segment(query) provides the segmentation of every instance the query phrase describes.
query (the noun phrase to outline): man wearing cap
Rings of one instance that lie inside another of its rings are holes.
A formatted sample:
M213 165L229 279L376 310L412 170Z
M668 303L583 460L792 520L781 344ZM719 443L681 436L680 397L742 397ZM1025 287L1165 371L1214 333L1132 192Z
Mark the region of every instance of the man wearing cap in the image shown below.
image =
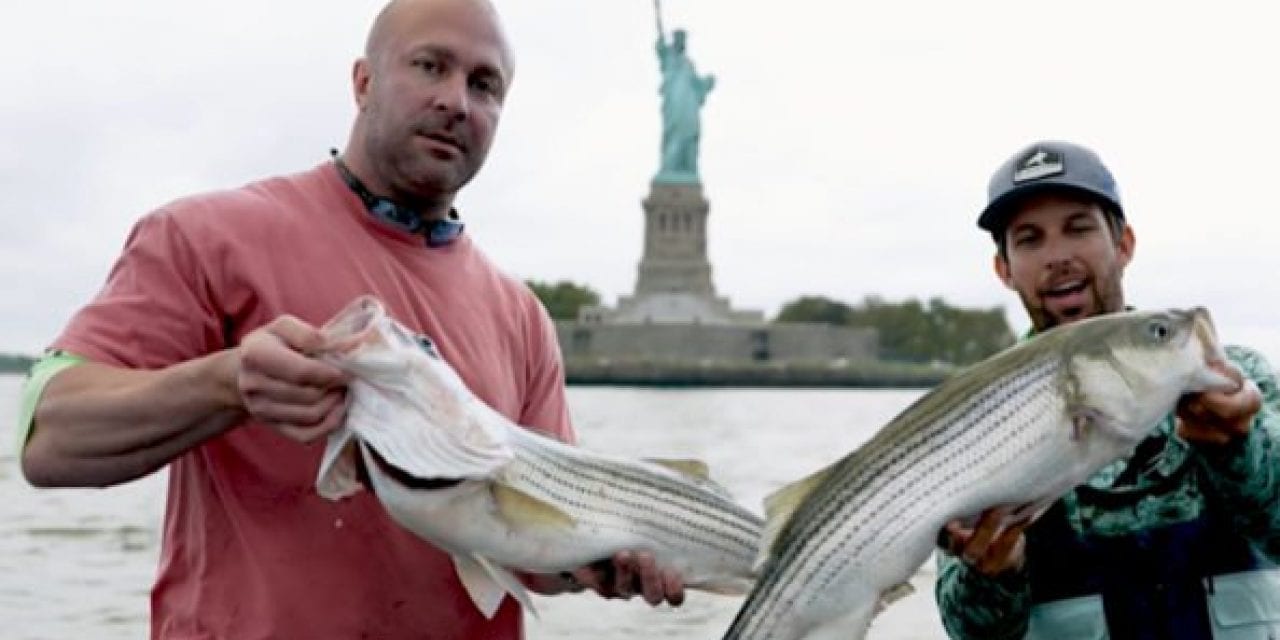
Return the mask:
M1063 497L1031 526L1003 527L1004 507L989 509L974 523L951 522L944 531L936 594L944 627L956 639L1248 639L1280 639L1280 498L1280 391L1270 366L1253 350L1229 345L1230 374L1242 382L1237 392L1191 395L1127 458L1111 464ZM1134 254L1135 242L1112 174L1091 150L1066 142L1039 142L1020 151L1002 165L990 180L988 204L977 223L996 240L995 268L998 278L1019 296L1032 322L1031 334L1085 318L1125 309L1122 273Z

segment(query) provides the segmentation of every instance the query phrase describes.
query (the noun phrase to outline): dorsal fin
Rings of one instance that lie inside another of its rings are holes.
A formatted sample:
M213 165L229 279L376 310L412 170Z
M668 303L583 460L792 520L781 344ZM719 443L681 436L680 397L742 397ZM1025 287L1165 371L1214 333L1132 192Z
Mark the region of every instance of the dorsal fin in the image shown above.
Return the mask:
M698 480L709 480L709 469L707 464L701 460L693 459L680 459L646 458L645 461L667 468Z
M768 558L772 555L779 536L798 508L827 477L834 468L829 466L795 482L787 485L765 498L766 521L762 533L762 538L755 565L757 571L761 569Z
M647 458L643 461L665 468L677 474L684 479L727 500L733 500L732 496L727 489L709 477L709 467L705 462L695 459L677 459Z

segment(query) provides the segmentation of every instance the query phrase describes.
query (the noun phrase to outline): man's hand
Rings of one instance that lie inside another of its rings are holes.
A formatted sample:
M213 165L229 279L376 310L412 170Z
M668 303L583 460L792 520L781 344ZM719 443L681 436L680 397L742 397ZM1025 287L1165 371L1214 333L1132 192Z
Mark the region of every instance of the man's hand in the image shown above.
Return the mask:
M643 551L620 551L611 558L602 560L558 576L524 576L524 583L534 591L547 595L591 589L604 598L629 599L639 593L651 605L656 606L664 602L677 607L684 602L684 586L682 576L675 570L658 566L651 553Z
M236 384L245 408L253 418L300 442L309 442L327 435L341 425L346 411L346 376L340 369L309 356L323 345L323 336L316 328L292 316L281 317L247 335L239 346L239 366L236 373Z
M1006 572L1020 570L1025 562L1025 542L1024 529L1034 521L1029 519L1013 524L1007 524L1010 515L1016 508L1002 505L982 512L976 524L971 527L967 526L960 520L954 520L946 524L940 539L945 542L944 548L984 575L993 577Z
M1254 417L1260 411L1262 403L1261 393L1254 382L1244 377L1241 371L1232 365L1225 364L1217 369L1240 384L1238 388L1231 392L1216 391L1184 396L1178 404L1177 413L1177 435L1193 445L1222 446L1247 436Z

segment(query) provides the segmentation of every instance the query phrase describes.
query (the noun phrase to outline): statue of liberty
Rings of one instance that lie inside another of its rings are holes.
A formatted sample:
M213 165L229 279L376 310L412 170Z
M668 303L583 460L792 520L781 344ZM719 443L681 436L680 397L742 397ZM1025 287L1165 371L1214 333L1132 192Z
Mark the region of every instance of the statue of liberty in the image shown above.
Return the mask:
M686 53L686 32L681 29L674 30L669 44L663 29L659 0L654 0L658 32L656 47L662 76L660 91L662 98L662 122L661 165L654 182L669 183L699 183L697 163L700 134L700 111L707 95L714 88L715 80L713 75L699 76Z

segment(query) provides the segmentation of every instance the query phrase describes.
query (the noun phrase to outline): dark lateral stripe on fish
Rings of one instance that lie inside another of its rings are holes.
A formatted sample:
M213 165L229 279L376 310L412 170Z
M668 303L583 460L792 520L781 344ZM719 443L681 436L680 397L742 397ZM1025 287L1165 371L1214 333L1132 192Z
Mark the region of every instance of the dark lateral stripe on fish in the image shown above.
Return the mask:
M701 546L719 549L734 555L750 555L750 546L741 544L742 539L727 539L727 531L707 527L698 522L664 511L657 504L636 499L624 499L620 495L612 496L608 502L591 501L585 492L578 490L576 486L545 471L522 477L521 484L539 490L559 504L573 507L589 516L595 516L594 525L610 528L619 528L640 534L648 532L660 532L670 535L674 539L689 539ZM739 541L737 547L725 544ZM668 507L672 505L669 501L661 506ZM685 524L685 529L676 525Z
M806 536L815 536L817 540L807 540L806 544L788 546L786 542L781 543L788 552L776 561L790 563L788 576L779 576L778 584L768 591L786 591L795 579L818 574L835 575L825 561L829 559L838 562L839 553L833 553L827 548L831 538L839 531L838 527L825 526L828 522L813 518L807 522L807 527L796 534L804 541ZM860 511L864 506L858 498L867 492L848 487L849 477L833 479L831 486L840 488L847 494L843 500L834 500L828 503L837 513L828 514L830 519L838 522L852 519L860 523L867 522L909 525L901 520L874 519ZM976 440L983 438L987 435L975 430L969 420L963 418L973 415L967 411L949 424L953 427L950 436L967 435ZM823 561L815 567L809 566L813 554L823 551ZM890 467L883 477L896 478L898 469ZM938 447L926 451L931 454L947 449L940 442ZM908 466L923 462L918 460L907 460L902 463ZM954 479L950 477L942 477L938 485ZM908 476L921 477L927 474L916 473ZM798 553L803 557L798 562L794 556ZM823 503L822 497L817 497L816 502ZM863 545L871 543L866 540Z
M558 473L549 474L559 482L566 484L565 477L584 477L619 491L652 499L666 498L675 493L683 499L672 506L686 508L693 513L749 534L758 528L760 519L734 503L709 491L691 486L685 481L624 466L600 464L590 459L568 459L541 451L534 450L529 453L553 467ZM650 509L649 502L643 506Z
M631 483L617 481L616 473L602 473L593 480L609 485L614 494L608 502L592 501L590 494L572 481L573 473L583 471L552 456L539 455L520 456L531 472L522 476L522 481L552 497L557 502L575 507L587 513L612 516L621 522L634 522L655 531L665 532L678 538L696 536L698 544L722 550L733 555L754 555L758 540L758 522L745 518L729 519L724 514L732 514L723 503L705 502L702 509L691 507L683 500L670 500L673 494L686 498L698 495L679 490L679 484L671 480L670 491L648 484L646 477L638 475ZM638 492L633 489L642 485L651 488L652 492ZM611 523L601 520L598 524L618 527L618 522ZM708 521L722 526L711 526Z
M958 440L985 440L1003 421L991 420L987 406L1006 407L1020 405L1013 399L1020 394L1008 392L1023 385L1011 384L992 385L993 397L989 403L984 395L976 397L952 420L935 420L927 425L932 429L915 429L911 431L922 436L918 442L906 443L894 442L889 446L874 447L865 452L860 450L857 458L837 463L836 473L821 487L815 488L815 495L850 493L844 499L808 501L818 506L819 513L797 512L791 522L808 528L796 532L790 527L779 536L779 546L784 546L793 539L810 539L827 521L839 518L838 512L843 510L857 495L872 492L893 481L898 470L918 468L926 457L931 456L938 450L951 450ZM1053 374L1051 369L1033 377L1033 382ZM898 452L898 456L888 457L881 455L884 450ZM985 422L991 425L985 430L974 427ZM914 416L908 411L902 418L914 420ZM871 455L876 455L866 464L859 464ZM920 446L925 442L932 442L933 446Z
M1047 358L1028 369L1007 367L1005 379L973 379L983 384L958 384L956 390L932 397L940 402L921 403L908 409L895 421L903 424L882 431L886 436L855 452L856 459L838 461L833 473L804 505L817 505L818 514L802 508L779 536L775 548L784 552L768 560L770 565L785 563L789 569L784 576L765 570L769 584L760 584L751 606L745 607L734 627L755 619L768 620L773 609L786 603L777 594L788 590L797 580L825 574L828 580L869 544L881 544L901 536L912 523L904 515L917 506L912 498L938 490L975 465L961 465L957 473L954 457L936 461L937 453L962 451L968 447L955 447L957 441L982 441L1020 411L1024 400L1043 392L1043 384L1054 384L1058 362ZM904 506L886 517L881 512L895 501L882 499L873 512L864 514L862 497L875 494L886 485L897 481L905 474L908 485L896 494ZM893 533L865 536L855 551L844 551L850 540L855 540L864 523L881 525L888 522ZM854 535L829 525L831 521L841 522L855 519ZM1001 451L998 446L985 448L982 460ZM936 480L920 491L910 491L931 476ZM837 534L842 538L835 551L826 548ZM932 473L908 473L921 465L931 469ZM953 398L969 396L957 406L947 406ZM817 566L809 566L817 553L823 552ZM1029 359L1020 359L1019 365L1031 364ZM760 603L769 608L760 612ZM857 464L869 458L869 464ZM920 446L927 441L933 446Z

